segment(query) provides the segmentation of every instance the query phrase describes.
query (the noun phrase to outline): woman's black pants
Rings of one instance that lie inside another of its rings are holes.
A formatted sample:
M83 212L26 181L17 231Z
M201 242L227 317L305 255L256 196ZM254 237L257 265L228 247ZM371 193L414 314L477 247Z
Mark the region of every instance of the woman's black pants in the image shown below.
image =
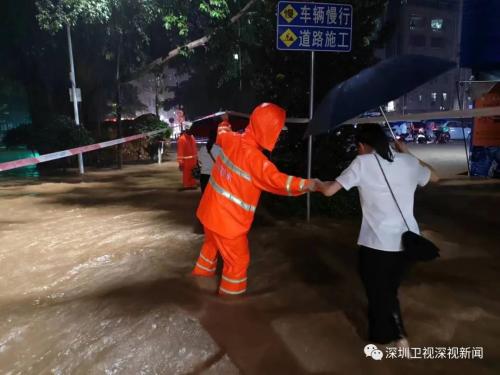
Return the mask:
M204 174L200 174L200 185L202 193L203 193L209 181L210 177L210 175Z
M398 290L401 282L408 268L408 264L402 252L393 252L378 250L361 246L359 256L359 270L362 282L365 288L368 304L369 341L373 343L385 344L407 336L402 319L398 297Z

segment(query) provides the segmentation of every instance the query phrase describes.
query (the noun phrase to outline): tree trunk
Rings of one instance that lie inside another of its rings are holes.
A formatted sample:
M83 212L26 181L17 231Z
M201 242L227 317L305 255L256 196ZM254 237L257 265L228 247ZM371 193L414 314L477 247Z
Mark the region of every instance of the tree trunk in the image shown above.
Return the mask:
M102 137L101 122L99 121L97 121L97 136L98 142L100 142L102 141ZM101 154L100 150L96 150L96 165L99 169L101 166Z
M159 91L160 75L155 75L155 110L156 116L159 120L159 104L160 106L159 99Z
M121 82L117 81L116 96L116 120L117 134L117 138L123 138L122 118L121 95ZM122 169L123 165L123 144L119 144L117 147L117 154L116 156L118 169Z

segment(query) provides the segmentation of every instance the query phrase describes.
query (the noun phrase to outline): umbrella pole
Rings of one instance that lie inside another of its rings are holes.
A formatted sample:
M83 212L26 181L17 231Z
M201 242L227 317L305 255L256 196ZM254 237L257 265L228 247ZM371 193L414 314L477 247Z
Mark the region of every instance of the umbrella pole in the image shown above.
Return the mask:
M394 140L396 140L396 137L388 120L384 110L383 110L382 106L379 106L379 109L382 114L384 118L385 122L387 125L392 135Z

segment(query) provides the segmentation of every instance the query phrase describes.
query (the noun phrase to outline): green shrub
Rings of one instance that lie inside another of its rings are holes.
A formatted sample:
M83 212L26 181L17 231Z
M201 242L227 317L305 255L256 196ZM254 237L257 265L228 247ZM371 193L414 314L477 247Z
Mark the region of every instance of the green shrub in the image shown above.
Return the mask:
M158 130L165 130L165 133L161 133L155 136L150 140L157 141L170 138L171 134L171 130L167 123L158 119L155 115L149 114L140 116L133 121L134 129L136 133L144 133L153 131Z
M83 126L76 126L73 120L66 116L55 116L39 126L35 126L31 124L22 125L19 127L8 131L4 138L4 142L7 147L25 146L32 151L36 151L40 154L45 154L90 144L95 142Z
M3 139L4 146L11 147L25 146L31 150L34 148L28 146L33 144L32 135L32 124L23 124L15 128L11 129L7 131Z
M160 141L164 141L169 139L171 135L171 130L167 123L160 120L156 115L151 114L148 114L137 117L133 122L134 134L151 132L158 130L163 130L165 131L147 139L147 143L143 145L142 149L149 155L149 159L153 161L157 160L158 154L157 152Z
M349 165L356 155L356 149L354 141L354 127L346 126L333 133L315 137L313 142L312 165L312 177L324 180L333 180ZM276 148L271 155L271 159L283 173L299 176L307 176L307 153L308 141L303 139L303 128L289 126L288 131L281 136ZM342 190L333 197L327 198L319 193L311 194L311 213L317 215L324 215L332 217L351 217L360 215L360 207L357 189L353 189L348 192ZM297 198L277 196L270 194L264 194L262 198L263 205L274 215L281 217L298 216L305 217L306 209L306 196Z

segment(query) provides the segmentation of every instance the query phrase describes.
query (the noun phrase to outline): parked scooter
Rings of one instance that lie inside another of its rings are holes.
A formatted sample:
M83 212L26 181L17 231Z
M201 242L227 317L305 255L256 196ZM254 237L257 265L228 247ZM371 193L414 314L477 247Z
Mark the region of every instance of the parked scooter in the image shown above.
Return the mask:
M417 133L415 137L415 143L420 144L427 144L428 142L428 140L425 133L425 129L423 128L419 128Z
M436 134L435 139L435 143L440 144L445 144L449 142L451 138L449 131L436 131L435 134Z
M401 142L406 143L413 141L413 137L410 134L406 133L408 134L402 134L396 135L396 139Z

